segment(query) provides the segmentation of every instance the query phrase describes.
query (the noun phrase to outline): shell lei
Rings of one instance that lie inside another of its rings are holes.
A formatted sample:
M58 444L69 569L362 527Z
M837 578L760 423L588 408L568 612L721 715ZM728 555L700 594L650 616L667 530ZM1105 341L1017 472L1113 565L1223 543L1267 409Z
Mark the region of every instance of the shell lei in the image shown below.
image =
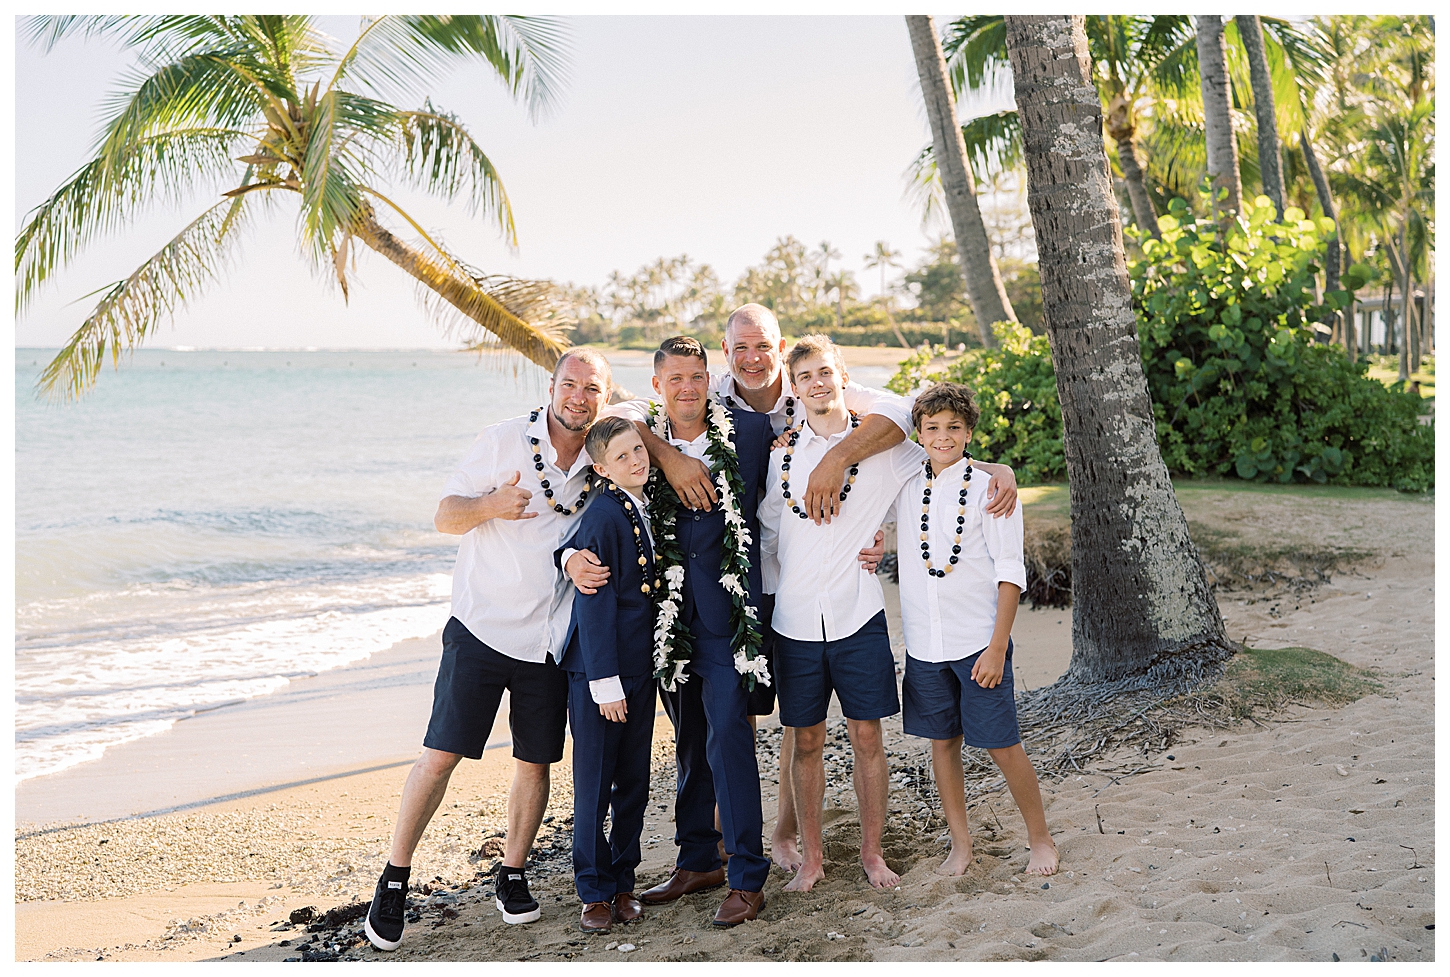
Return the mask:
M759 652L762 639L757 611L749 602L745 584L748 571L751 536L740 509L739 498L743 491L737 453L732 442L733 426L728 412L718 400L709 400L706 456L726 523L723 539L720 582L732 599L731 624L735 670L742 675L742 685L749 691L758 683L771 684L767 660ZM656 595L658 613L654 635L655 676L669 692L688 679L685 671L693 652L693 638L679 618L685 572L683 556L677 540L676 522L681 504L679 498L658 469L652 470L647 488L651 523L657 527L655 557L665 585ZM650 405L651 430L662 439L668 441L668 419L658 403Z

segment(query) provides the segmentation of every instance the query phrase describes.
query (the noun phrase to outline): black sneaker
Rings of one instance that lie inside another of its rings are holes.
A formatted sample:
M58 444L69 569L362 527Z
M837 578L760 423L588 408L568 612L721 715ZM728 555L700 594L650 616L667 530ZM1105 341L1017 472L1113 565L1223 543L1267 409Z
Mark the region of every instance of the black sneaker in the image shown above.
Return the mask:
M400 945L404 928L404 915L408 883L408 871L388 864L378 881L365 923L365 931L370 942L379 950L392 951Z
M541 915L540 905L530 894L523 868L511 868L500 865L495 882L496 906L501 913L504 921L509 924L521 924L537 921Z

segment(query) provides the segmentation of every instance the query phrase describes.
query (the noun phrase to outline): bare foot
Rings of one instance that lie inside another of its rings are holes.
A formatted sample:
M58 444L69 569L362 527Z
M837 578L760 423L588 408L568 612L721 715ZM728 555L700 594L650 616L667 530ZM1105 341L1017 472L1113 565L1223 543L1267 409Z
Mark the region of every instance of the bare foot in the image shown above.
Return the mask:
M796 873L802 866L804 861L797 844L796 838L792 836L771 837L771 852L773 861L788 873Z
M822 865L808 866L803 864L792 880L783 887L784 892L807 892L811 890L815 883L825 879Z
M973 854L970 842L963 848L954 843L946 860L935 870L938 875L953 877L964 875L969 869L973 861Z
M1044 876L1054 875L1058 867L1058 853L1055 845L1050 839L1042 843L1031 845L1029 861L1024 874Z
M900 881L900 877L887 866L881 855L862 855L862 863L867 875L868 881L873 888L886 889L896 886Z

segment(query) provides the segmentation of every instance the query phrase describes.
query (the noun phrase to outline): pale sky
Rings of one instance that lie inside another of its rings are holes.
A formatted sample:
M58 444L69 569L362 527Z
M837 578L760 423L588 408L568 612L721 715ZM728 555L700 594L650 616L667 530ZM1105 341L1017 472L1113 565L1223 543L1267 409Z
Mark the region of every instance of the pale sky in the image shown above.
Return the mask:
M492 227L462 206L402 191L396 198L465 260L486 271L601 285L611 270L630 272L658 257L685 254L712 265L726 283L761 258L778 236L793 234L812 247L827 239L843 253L867 295L876 290L877 273L861 271L863 255L881 238L915 260L930 240L904 196L903 170L929 138L906 28L902 17L608 17L570 17L573 46L571 78L558 109L536 124L482 68L467 67L439 80L432 101L461 116L500 171L514 207L520 249L512 255ZM151 346L418 347L451 345L416 304L413 282L385 260L363 252L349 306L327 277L313 271L296 247L295 209L281 207L253 233L227 278L158 331ZM16 133L44 132L15 159L16 224L89 156L104 100L132 66L129 57L107 43L71 39L45 55L16 40ZM47 285L16 326L17 346L58 346L92 307L82 296L123 277L215 198L200 197L181 210L155 210L122 232L99 240ZM324 17L324 26L336 36L356 36L356 17Z

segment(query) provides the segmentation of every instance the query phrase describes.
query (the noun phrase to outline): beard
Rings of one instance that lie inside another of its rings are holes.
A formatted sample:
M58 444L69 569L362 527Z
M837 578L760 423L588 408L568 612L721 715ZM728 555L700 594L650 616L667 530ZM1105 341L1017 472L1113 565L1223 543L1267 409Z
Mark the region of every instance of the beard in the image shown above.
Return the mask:
M595 418L592 416L586 419L581 423L577 424L571 423L562 413L560 409L551 406L551 413L556 421L567 430L574 432L580 432L587 431Z
M758 390L763 389L771 385L781 372L778 364L774 371L764 374L762 379L753 386L738 372L732 364L731 373L734 382L743 389L750 390Z

